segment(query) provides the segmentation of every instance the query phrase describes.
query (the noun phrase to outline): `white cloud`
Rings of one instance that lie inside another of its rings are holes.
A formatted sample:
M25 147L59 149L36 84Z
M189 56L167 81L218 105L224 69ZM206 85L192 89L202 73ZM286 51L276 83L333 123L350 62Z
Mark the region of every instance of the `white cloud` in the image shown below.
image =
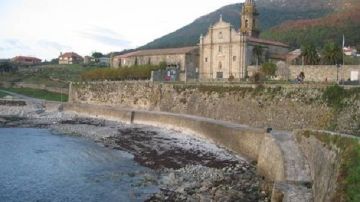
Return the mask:
M19 54L24 55L32 55L43 58L50 59L58 56L59 51L75 51L82 55L89 54L95 50L103 52L118 51L127 48L135 48L173 31L191 22L197 18L223 6L232 3L238 3L240 0L200 0L196 1L190 0L175 1L161 0L133 0L129 1L109 0L98 1L88 0L16 0L8 1L0 0L0 28L0 47L0 58L11 57ZM8 40L13 40L14 44L10 44Z
M68 50L73 49L69 46L65 45L57 43L58 42L43 40L39 40L37 43L37 45L41 46L41 47L46 49L55 50L59 52L63 50Z
M80 37L91 39L95 41L96 42L101 43L105 45L111 46L115 48L123 47L127 47L131 46L131 42L122 38L120 34L110 29L98 27L91 27L93 28L83 30L78 32Z

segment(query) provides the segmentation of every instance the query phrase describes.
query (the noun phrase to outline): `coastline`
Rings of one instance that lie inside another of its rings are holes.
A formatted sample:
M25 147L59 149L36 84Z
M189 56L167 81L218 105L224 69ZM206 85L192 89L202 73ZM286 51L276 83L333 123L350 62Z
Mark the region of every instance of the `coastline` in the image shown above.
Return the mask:
M158 172L160 177L151 183L157 183L161 191L151 197L147 201L162 201L166 200L187 201L206 201L210 200L221 201L269 201L270 198L261 185L262 179L256 175L256 167L242 158L226 150L199 138L177 131L142 125L132 125L111 121L77 116L76 114L66 113L56 110L49 110L40 105L20 106L0 106L0 127L46 128L62 134L76 135L90 139L106 147L122 150L133 154L135 161Z

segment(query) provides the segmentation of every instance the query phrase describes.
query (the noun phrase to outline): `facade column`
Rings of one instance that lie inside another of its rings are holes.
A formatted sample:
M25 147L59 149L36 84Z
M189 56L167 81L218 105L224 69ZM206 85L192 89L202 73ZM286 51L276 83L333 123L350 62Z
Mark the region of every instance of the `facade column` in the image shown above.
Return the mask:
M199 78L197 79L202 80L204 78L206 78L204 74L205 73L204 68L204 50L203 39L203 35L201 35L200 38L199 50L200 54L199 61L200 59L199 63L199 67L198 71L199 75L198 74Z
M213 54L214 56L213 51L213 30L211 26L210 33L210 56L209 61L210 59L209 63L210 61L210 73L209 77L212 79L214 79L213 74L214 73L213 70L214 72L213 67Z
M230 25L229 32L230 33L229 36L230 34L229 39L229 79L230 77L231 76L233 71L232 68L233 70L232 65L233 58L232 49L232 36L231 27Z

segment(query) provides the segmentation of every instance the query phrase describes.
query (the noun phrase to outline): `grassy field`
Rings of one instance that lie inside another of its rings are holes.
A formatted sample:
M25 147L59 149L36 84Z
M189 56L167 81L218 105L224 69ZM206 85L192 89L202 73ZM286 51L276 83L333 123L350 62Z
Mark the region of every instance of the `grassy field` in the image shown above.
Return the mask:
M0 92L0 98L3 98L8 95L8 94L1 91Z
M17 72L13 73L6 73L0 74L0 81L11 82L21 82L33 84L41 84L45 85L49 87L55 87L64 88L68 87L68 82L72 81L76 82L81 80L81 73L92 70L97 69L96 67L84 67L81 65L74 64L76 65L48 65L32 67L28 68L24 68Z
M49 100L47 101L52 101L67 102L68 100L68 96L63 94L50 92L48 91L36 89L26 88L5 88L7 89L2 89L4 90L20 94L35 98L40 99Z

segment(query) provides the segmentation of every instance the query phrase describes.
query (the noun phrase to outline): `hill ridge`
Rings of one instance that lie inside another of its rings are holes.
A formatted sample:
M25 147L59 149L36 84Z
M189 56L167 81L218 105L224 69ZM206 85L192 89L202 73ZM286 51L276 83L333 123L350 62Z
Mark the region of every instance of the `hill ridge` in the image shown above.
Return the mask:
M330 16L335 13L346 13L356 2L356 0L320 0L316 1L312 0L257 0L257 7L259 11L260 29L264 33L260 36L266 39L277 40L289 44L294 47L300 47L300 40L296 37L289 37L286 34L292 30L291 23L304 24L304 26L313 25L318 18L319 23L323 23L321 19L324 17ZM173 48L198 45L200 34L206 34L210 26L218 21L221 13L225 22L229 22L235 29L239 29L240 25L240 14L242 3L237 3L225 6L205 15L203 15L193 21L193 22L166 35L158 38L151 42L137 49L148 49L169 48ZM334 24L335 28L330 31L332 32L336 31L337 35L339 35L335 27L340 25ZM314 36L310 41L318 40L318 37ZM351 41L353 42L357 40L357 38L352 36ZM335 37L329 37L324 40L332 39ZM347 29L343 32L350 32L352 31ZM310 34L311 37L317 34ZM280 32L284 29L284 33ZM305 37L306 41L309 37ZM331 23L327 26L332 26ZM277 36L278 33L282 36Z

